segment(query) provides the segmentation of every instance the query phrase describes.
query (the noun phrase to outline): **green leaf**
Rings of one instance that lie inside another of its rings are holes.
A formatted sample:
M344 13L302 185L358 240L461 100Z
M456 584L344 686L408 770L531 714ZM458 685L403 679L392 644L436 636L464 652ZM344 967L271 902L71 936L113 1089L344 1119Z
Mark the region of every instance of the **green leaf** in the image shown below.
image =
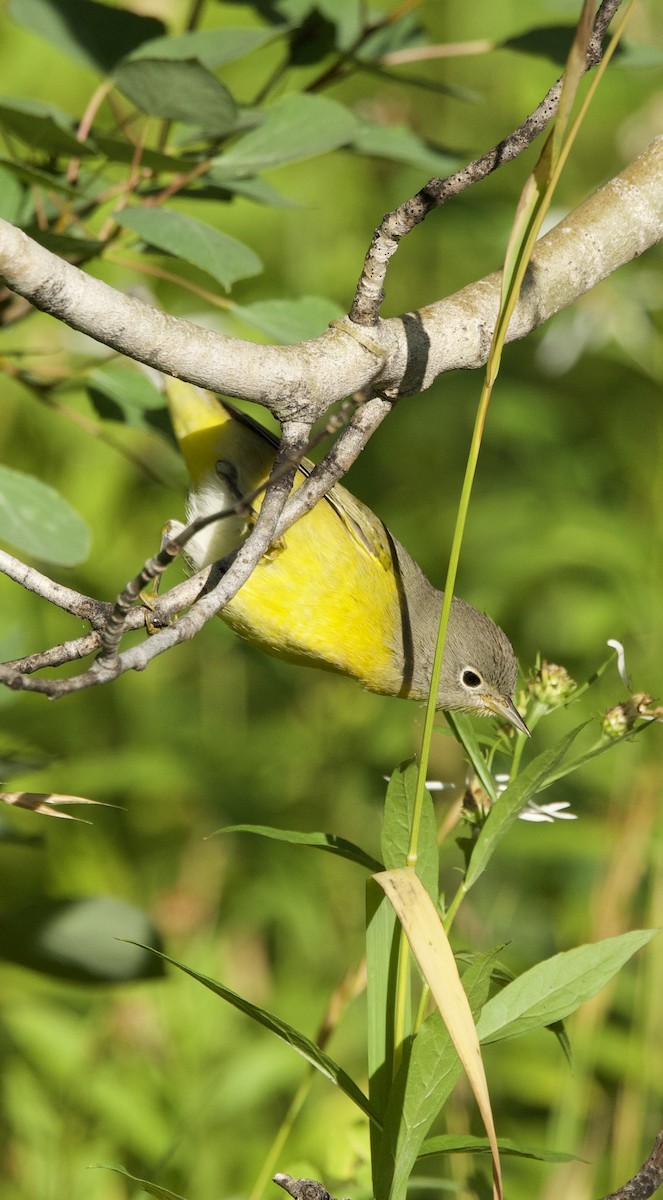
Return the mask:
M448 1134L430 1138L425 1141L417 1161L420 1162L425 1159L442 1154L455 1153L490 1153L490 1144L488 1138L471 1135L458 1135ZM573 1154L521 1146L507 1138L498 1138L498 1145L501 1155L519 1157L545 1162L557 1163L583 1161Z
M263 263L250 248L233 238L193 218L177 213L155 208L131 207L117 213L116 218L119 223L135 232L146 242L202 269L218 281L227 291L236 280L260 274Z
M377 1119L368 1099L350 1076L323 1051L305 1035L273 1014L251 1003L219 982L197 972L158 950L152 950L161 959L182 971L274 1034L293 1049L330 1081L334 1084L373 1121ZM151 949L143 945L142 949Z
M38 186L71 196L78 195L77 190L65 182L63 178L32 166L16 162L0 157L0 164L5 171L10 173L18 179L30 185L36 184ZM4 182L1 188L4 192Z
M508 787L493 805L476 842L465 880L465 890L469 890L483 872L497 844L527 802L547 787L554 777L557 770L578 735L587 726L585 722L573 730L554 747L536 756Z
M211 195L217 198L220 193L224 193L224 199L235 194L245 197L258 203L274 207L291 208L301 207L296 200L292 200L282 194L265 179L260 177L233 178L227 179L222 172L216 175L215 168L211 168L200 180L203 185L208 184L212 187L204 187L197 190L185 188L181 193L193 197Z
M655 721L645 721L641 724L636 725L618 737L611 738L603 735L599 742L558 770L554 772L548 783L554 783L579 769L593 759L602 755L625 740L632 740L646 730L655 726Z
M159 1200L185 1200L180 1195L149 1181L133 1175L121 1167L100 1163L99 1167L115 1172L123 1176L139 1186L143 1191Z
M358 53L359 61L372 61L381 59L384 55L396 51L429 45L431 40L418 15L412 12L407 12L402 18L383 22L369 36L364 39Z
M88 554L90 542L90 532L83 520L60 494L37 478L0 465L0 539L9 543L23 553L61 566L71 566L84 560Z
M493 802L497 801L497 785L494 777L488 766L478 738L476 730L469 715L458 711L445 713L446 719L456 738L463 747L470 763L482 786Z
M566 62L574 37L575 25L550 25L528 30L505 40L501 44L503 48L527 54L542 56L563 67Z
M5 168L0 158L0 217L11 224L19 224L23 210L25 192L15 173Z
M219 183L223 176L252 175L266 169L325 153L352 142L356 134L356 120L346 107L325 97L301 94L286 96L267 109L262 125L243 136L223 156L216 159L214 165L216 178Z
M653 929L634 931L561 953L536 965L509 984L485 1005L477 1029L481 1043L487 1043L515 1037L563 1019L602 989L632 955L650 941L660 931Z
M226 827L215 831L215 835L237 832L245 832L294 845L302 845L321 849L361 865L373 873L383 870L383 866L360 847L338 835L315 832L299 832L264 826L240 824Z
M176 60L135 59L126 61L116 68L113 76L116 87L143 112L171 120L196 125L212 136L220 137L234 128L237 118L237 109L233 98L227 88L200 63L195 60L180 61Z
M396 983L400 937L400 930L394 910L376 881L372 877L367 880L366 899L367 1027L367 1058L370 1101L381 1122L391 1094L394 1063L394 1024L396 997ZM370 1127L371 1154L375 1184L375 1170L382 1138L377 1124ZM409 1028L411 1018L410 1009L410 989L408 984L406 1002L405 1027Z
M447 176L459 166L459 159L437 150L404 125L387 125L361 120L357 135L353 142L353 149L362 154L391 160L412 166L427 173L431 176Z
M36 224L24 225L24 231L36 242L62 257L74 257L80 261L86 261L99 255L105 249L106 243L82 237L78 237L67 234L54 233L51 229L42 229Z
M159 935L146 914L135 906L113 897L91 896L79 898L39 899L29 904L4 910L0 917L0 958L53 977L75 982L120 983L157 978L163 975L163 968L144 947L136 945L139 938L159 943Z
M384 1129L375 1166L375 1193L395 1197L405 1195L409 1178L427 1132L453 1089L462 1071L461 1064L439 1012L435 1010L428 1017L411 1042L393 1086L384 1118ZM475 1018L487 999L495 960L501 946L484 955L478 956L463 975L463 986Z
M77 140L72 119L66 114L53 105L26 98L2 97L0 101L0 122L34 150L42 151L50 155L64 155L80 158L95 154L96 150L90 141L82 142Z
M144 43L130 55L132 60L143 58L183 60L197 60L210 70L243 57L281 36L280 30L236 27L199 30L172 37L159 37Z
M104 419L120 420L131 427L145 429L150 427L143 417L144 412L164 409L164 396L145 374L133 368L118 363L97 368L89 372L86 378L86 383L91 401L99 415Z
M146 147L142 147L140 157L141 165L159 172L169 173L190 171L196 164L196 159L162 153ZM111 162L132 163L136 156L136 147L132 142L98 133L95 129L94 138L95 144L100 152Z
M91 68L106 72L118 61L148 38L157 38L165 32L164 24L155 18L140 15L129 10L90 0L10 0L9 12L15 22L40 36L70 57Z
M336 319L342 315L341 307L327 298L314 296L305 296L295 300L273 300L259 301L247 306L233 305L232 310L235 316L267 335L272 340L281 344L292 344L318 336L323 333L332 320Z
M364 0L317 0L315 9L336 25L336 47L343 52L351 51L362 33L367 16Z
M388 785L385 801L381 847L386 870L406 867L408 854L418 770L416 762L410 760L396 768ZM435 904L438 900L439 855L437 843L437 831L433 804L430 793L426 790L422 810L416 871Z

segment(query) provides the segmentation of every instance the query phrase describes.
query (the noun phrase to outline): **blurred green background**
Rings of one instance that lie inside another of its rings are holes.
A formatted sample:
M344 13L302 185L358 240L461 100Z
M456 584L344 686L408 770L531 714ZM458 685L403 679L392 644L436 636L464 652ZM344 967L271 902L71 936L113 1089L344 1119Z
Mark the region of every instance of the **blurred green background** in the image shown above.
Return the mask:
M246 822L337 832L377 854L383 776L417 748L422 714L415 706L364 693L348 680L290 667L259 655L216 622L144 672L51 705L41 697L1 692L3 773L12 788L80 794L117 806L95 810L90 826L8 812L0 852L0 901L5 912L36 898L106 895L129 901L150 915L170 953L314 1035L334 988L362 956L364 887L361 870L337 859L243 835L206 837L226 824ZM628 266L522 344L507 348L482 453L457 590L508 629L526 675L539 652L583 681L606 659L606 638L622 639L634 688L661 697L663 480L661 252L655 251ZM184 976L122 986L73 985L4 963L0 968L0 1156L5 1200L120 1200L138 1193L120 1176L91 1166L114 1162L193 1199L248 1194L305 1068L299 1058ZM549 798L572 801L577 823L518 824L458 917L456 945L478 950L507 941L502 957L515 972L560 949L663 920L660 735L654 728L554 789ZM654 942L609 989L569 1021L574 1070L547 1033L488 1048L487 1068L499 1134L582 1156L571 1168L508 1159L504 1170L510 1199L596 1197L623 1182L647 1155L663 1111L663 950ZM156 549L164 520L183 515L184 474L167 437L100 420L76 381L53 405L7 373L0 406L0 459L55 486L88 521L94 537L86 563L56 572L60 582L108 600ZM254 247L265 262L265 273L235 286L234 301L320 294L347 311L371 233L384 212L420 188L426 176L411 167L340 151L268 175L293 206L267 209L245 200L198 206L195 214ZM441 584L481 378L459 372L399 405L354 467L347 485L375 509L437 584ZM460 163L491 147L525 117L559 72L550 58L502 50L411 65L401 71L463 90L445 96L363 71L326 93L376 120L409 124ZM389 271L385 316L422 306L498 268L520 188L535 159L533 151L432 216L404 242ZM633 48L608 72L556 195L558 218L623 166L658 133L663 109L660 14L652 0L637 6L628 34ZM346 1099L318 1080L274 1169L324 1179L337 1194L361 1195L368 1189L367 1130ZM6 94L55 101L74 115L82 111L98 78L22 28L5 20L0 29L0 70ZM578 5L567 3L438 4L431 0L416 9L434 42L508 38L536 26L572 22ZM1 334L0 354L48 378L105 351L38 313ZM2 658L11 658L79 635L79 624L2 578ZM256 335L184 289L135 272L138 256L116 253L88 268L117 287L149 289L163 309L227 332ZM349 1006L329 1050L355 1077L364 1078L362 998ZM613 667L577 708L549 721L550 738L627 697ZM245 100L279 59L273 46L226 68L221 78ZM432 775L462 784L465 769L453 742L440 733L433 748ZM449 1132L479 1131L472 1100L461 1086L444 1118ZM208 4L204 24L238 26L257 22L250 5ZM182 29L184 4L155 0L141 9ZM445 887L453 887L462 858L453 845L445 854ZM467 1178L467 1162L451 1164L451 1186ZM288 86L306 87L312 68L300 67ZM189 278L209 289L209 278L191 268ZM442 820L451 801L437 799Z

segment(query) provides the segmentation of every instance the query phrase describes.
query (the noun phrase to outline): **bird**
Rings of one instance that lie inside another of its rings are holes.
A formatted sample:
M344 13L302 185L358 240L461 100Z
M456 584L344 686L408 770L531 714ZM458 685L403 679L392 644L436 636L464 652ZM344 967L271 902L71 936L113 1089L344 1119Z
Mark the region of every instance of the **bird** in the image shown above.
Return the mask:
M219 616L240 636L275 657L351 676L371 692L421 701L428 698L443 593L434 587L408 552L367 506L338 484L274 544ZM178 379L166 378L165 388L173 429L190 478L186 514L188 522L231 507L267 480L274 462L278 442L265 428L231 404ZM524 734L529 732L512 699L519 668L511 643L502 629L472 605L453 596L435 708L500 718ZM250 510L210 524L187 542L185 556L194 572L227 556L249 536L262 497L257 498ZM297 468L293 488L300 487L313 465L305 459Z

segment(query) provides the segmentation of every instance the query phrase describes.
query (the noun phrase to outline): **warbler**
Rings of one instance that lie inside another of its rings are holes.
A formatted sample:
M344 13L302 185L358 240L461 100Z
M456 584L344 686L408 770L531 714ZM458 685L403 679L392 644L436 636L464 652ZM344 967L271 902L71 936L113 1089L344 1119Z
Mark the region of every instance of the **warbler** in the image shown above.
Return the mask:
M239 635L276 657L352 676L372 692L421 700L427 699L443 596L378 517L339 484L308 513L297 521L259 562L251 575L220 615ZM188 521L225 509L266 481L272 468L278 443L264 428L231 405L182 382L168 378L166 390L172 423L191 481L187 505ZM525 734L529 731L511 699L517 676L517 661L507 635L486 616L460 598L453 598L435 707L500 717ZM194 571L221 559L246 540L255 516L233 516L213 523L190 539L185 552ZM302 485L312 464L305 459L295 474L294 489Z

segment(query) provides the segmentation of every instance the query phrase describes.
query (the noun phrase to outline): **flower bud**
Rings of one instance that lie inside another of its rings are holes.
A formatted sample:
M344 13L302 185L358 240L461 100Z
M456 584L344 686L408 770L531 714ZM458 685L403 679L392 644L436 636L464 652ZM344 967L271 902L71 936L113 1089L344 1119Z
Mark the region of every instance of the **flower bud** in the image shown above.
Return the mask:
M633 725L633 716L630 711L630 704L619 704L609 709L605 714L602 721L602 731L603 735L610 739L615 740L626 734Z
M539 703L550 709L557 708L567 701L576 689L577 685L564 667L544 660L533 677L528 682L528 689L533 698Z

